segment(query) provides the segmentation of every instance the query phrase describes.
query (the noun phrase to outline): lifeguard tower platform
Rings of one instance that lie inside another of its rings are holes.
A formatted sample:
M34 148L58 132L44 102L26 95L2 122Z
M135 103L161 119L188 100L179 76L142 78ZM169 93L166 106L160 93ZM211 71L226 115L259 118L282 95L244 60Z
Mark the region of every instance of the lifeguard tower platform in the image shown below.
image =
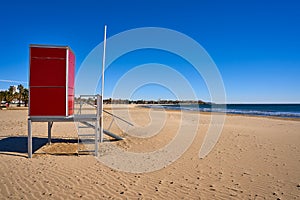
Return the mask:
M122 138L106 130L101 127L101 116L103 116L103 103L101 95L81 95L78 102L79 106L78 112L74 114L75 91L74 85L75 77L75 55L71 48L67 46L37 45L30 45L30 58L29 81L29 102L28 125L28 157L32 158L32 122L48 122L48 143L51 144L51 130L54 122L77 122L78 138L78 144L82 137L88 137L94 141L95 147L93 151L96 157L98 154L98 143L103 141L103 134L106 134L120 141ZM90 104L95 110L95 112L91 114L84 113L82 110L84 104ZM86 97L95 99L92 105L90 101L80 101ZM85 133L81 130L88 128L92 129L93 133Z

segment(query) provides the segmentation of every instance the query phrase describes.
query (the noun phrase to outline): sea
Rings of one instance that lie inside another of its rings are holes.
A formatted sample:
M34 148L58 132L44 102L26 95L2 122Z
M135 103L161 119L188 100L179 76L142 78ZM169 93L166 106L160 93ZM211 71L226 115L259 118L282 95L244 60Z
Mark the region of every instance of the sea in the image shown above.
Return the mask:
M201 105L195 104L184 104L180 105L147 105L144 107L153 108L163 108L169 110L179 110L207 112L215 112L233 114L249 115L258 116L267 116L285 118L300 118L300 104L225 104L227 105L221 104L199 104Z

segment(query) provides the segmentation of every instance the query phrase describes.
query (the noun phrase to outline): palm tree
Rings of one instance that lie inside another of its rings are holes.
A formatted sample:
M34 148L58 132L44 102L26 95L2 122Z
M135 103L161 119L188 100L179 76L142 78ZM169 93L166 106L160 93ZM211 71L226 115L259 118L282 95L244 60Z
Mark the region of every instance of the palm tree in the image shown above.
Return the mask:
M0 91L0 109L2 109L2 101L6 100L5 99L5 91Z
M0 102L4 101L5 95L5 91L0 91Z
M29 90L26 88L24 88L22 95L22 99L24 102L26 108L28 106L29 96Z
M17 88L18 88L19 91L18 96L18 105L20 108L21 104L22 98L24 91L24 86L21 84L19 84Z
M9 105L11 102L15 97L15 93L16 89L15 86L10 86L8 90L9 91L5 91L5 99L8 105L9 108Z

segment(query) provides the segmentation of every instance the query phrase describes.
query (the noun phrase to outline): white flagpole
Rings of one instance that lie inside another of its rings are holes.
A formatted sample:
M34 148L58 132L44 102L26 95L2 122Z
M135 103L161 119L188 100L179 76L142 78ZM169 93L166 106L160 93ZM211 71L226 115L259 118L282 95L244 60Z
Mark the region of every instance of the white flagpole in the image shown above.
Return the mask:
M103 51L102 68L102 80L101 97L101 104L100 108L101 106L100 116L101 120L100 125L100 142L103 142L103 103L104 87L104 75L105 65L106 49L106 37L107 27L105 24L104 29L104 34Z

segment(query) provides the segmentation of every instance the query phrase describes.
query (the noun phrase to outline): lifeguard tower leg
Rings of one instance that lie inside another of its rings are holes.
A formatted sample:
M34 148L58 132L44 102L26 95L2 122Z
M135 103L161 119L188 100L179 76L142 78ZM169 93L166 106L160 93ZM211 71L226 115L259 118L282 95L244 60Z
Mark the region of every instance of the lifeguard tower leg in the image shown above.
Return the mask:
M53 121L49 121L48 124L48 144L51 144L51 128L52 130Z
M31 123L31 119L28 119L28 158L32 158L32 136Z

